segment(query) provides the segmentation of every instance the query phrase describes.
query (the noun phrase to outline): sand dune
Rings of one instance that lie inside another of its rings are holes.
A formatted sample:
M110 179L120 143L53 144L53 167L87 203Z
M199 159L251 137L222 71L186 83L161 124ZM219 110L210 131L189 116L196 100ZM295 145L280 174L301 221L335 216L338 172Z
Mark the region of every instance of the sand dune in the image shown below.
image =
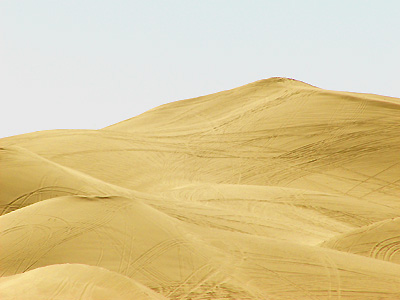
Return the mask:
M400 218L396 218L377 222L368 226L364 226L337 236L323 243L323 246L342 251L384 260L400 264Z
M167 299L156 293L150 289L120 274L98 267L76 264L63 264L61 265L52 265L36 269L8 277L0 278L0 291L1 299L5 300L12 299L87 299L100 300L115 299L119 300L132 299Z
M400 299L400 99L375 95L323 90L305 83L285 78L270 78L216 94L166 104L133 118L100 130L51 130L0 139L0 274L0 299L337 299Z
M19 147L12 146L8 147L0 148L0 156L2 172L0 174L0 206L2 215L6 213L43 200L60 196L73 195L131 195L133 191L125 191L122 187L117 187L82 173L43 158L38 155Z

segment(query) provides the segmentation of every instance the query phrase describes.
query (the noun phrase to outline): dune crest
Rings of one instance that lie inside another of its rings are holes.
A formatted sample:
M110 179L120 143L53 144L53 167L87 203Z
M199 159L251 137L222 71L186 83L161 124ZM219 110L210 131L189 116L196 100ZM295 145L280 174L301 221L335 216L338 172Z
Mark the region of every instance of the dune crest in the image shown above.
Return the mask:
M376 95L324 90L297 80L279 77L262 80L215 94L164 104L140 115L99 130L49 130L0 139L0 299L334 299L400 299L400 162L400 99Z

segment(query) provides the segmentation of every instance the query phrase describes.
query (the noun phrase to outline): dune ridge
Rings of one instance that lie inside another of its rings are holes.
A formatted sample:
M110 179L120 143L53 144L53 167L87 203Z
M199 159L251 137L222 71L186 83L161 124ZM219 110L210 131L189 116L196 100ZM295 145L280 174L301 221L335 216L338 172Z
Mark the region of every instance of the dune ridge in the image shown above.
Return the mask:
M0 139L0 299L344 299L400 299L400 162L400 99L376 95L324 90L296 80L284 78L269 78L220 93L165 104L135 117L99 130L49 130Z

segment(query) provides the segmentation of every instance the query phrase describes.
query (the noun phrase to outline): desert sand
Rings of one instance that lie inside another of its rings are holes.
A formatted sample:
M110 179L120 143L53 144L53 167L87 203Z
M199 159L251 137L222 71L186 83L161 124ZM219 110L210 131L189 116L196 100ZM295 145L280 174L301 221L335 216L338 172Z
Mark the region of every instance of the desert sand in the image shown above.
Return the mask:
M299 81L283 78L271 78L219 93L166 104L132 118L99 130L49 130L0 139L0 299L309 299L400 299L400 99L376 95L324 90Z

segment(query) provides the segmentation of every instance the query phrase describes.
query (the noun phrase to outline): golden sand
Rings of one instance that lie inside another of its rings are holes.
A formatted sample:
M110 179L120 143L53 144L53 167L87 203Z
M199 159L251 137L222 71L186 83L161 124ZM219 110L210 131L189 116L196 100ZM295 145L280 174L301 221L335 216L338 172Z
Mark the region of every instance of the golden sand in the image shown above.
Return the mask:
M136 117L99 130L55 130L38 132L0 139L0 149L0 299L317 299L400 299L400 99L368 94L328 91L292 79L272 78L211 95L165 104Z

